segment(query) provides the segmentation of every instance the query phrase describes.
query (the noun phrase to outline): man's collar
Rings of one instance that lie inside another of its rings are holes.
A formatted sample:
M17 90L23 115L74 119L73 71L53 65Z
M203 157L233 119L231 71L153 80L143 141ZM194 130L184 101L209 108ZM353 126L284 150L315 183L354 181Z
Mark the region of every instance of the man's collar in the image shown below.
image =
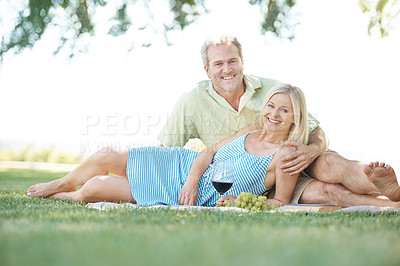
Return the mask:
M246 91L253 91L253 92L258 89L262 87L261 80L257 77L249 75L244 75L244 81L246 85Z

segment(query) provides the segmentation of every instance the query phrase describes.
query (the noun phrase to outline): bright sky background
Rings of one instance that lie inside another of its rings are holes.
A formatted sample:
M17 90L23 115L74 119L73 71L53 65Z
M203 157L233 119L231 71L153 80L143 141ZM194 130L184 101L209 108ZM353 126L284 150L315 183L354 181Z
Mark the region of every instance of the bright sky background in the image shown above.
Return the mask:
M15 56L7 56L0 68L0 145L35 142L37 146L55 145L60 149L76 152L93 152L102 147L110 145L125 146L157 145L156 137L179 96L194 87L197 82L207 78L202 66L200 51L202 43L208 35L221 32L229 32L235 34L243 44L245 73L278 79L299 86L306 94L309 110L321 121L321 126L330 139L330 148L349 158L365 161L377 160L389 162L400 173L400 163L398 135L400 109L399 98L400 27L391 31L389 37L382 39L372 38L367 35L368 17L362 14L356 0L317 0L299 1L298 15L301 23L297 28L297 38L292 42L267 42L259 31L259 8L249 6L245 0L240 1L224 0L214 1L208 0L206 4L211 13L200 18L198 22L186 28L184 32L172 33L173 46L167 48L162 42L154 41L152 48L136 48L128 53L129 43L125 37L116 39L101 33L93 42L88 53L80 54L68 61L64 55L52 56L56 38L50 33L32 49Z

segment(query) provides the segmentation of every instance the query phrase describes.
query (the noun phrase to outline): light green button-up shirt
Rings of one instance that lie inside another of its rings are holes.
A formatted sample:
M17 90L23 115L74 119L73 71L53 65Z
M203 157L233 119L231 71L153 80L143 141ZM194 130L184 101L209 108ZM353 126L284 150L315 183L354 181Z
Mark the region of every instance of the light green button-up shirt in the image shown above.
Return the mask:
M178 146L183 147L190 139L199 138L208 147L218 142L235 134L241 130L260 121L260 114L265 94L270 88L279 83L275 80L245 75L244 80L246 84L246 91L240 100L238 112L221 96L213 89L211 80L206 80L198 83L196 88L182 96L178 101L173 111L158 137L158 140L165 146ZM309 132L311 132L320 124L313 116L309 114Z

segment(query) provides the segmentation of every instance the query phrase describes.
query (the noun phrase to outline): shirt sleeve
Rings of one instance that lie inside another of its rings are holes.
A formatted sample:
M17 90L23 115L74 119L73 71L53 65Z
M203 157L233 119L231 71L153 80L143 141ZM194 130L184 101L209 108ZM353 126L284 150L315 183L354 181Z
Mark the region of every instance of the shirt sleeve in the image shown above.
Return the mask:
M319 126L320 122L310 113L308 113L308 132L311 133L313 131Z
M199 135L193 122L193 117L188 97L184 95L179 99L172 112L168 117L167 121L157 138L163 146L172 147L176 147L174 146L182 147L192 138L199 138Z

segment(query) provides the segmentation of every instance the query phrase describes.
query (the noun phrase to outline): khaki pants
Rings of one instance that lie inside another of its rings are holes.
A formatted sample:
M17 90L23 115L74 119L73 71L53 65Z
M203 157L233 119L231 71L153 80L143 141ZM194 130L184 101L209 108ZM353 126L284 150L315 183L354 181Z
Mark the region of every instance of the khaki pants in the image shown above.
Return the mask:
M298 179L293 192L292 195L290 202L292 204L298 204L300 198L305 189L311 181L315 180L315 179L309 176L304 172L301 172L299 175ZM274 198L275 192L275 186L269 190L266 194L269 199L270 199Z

